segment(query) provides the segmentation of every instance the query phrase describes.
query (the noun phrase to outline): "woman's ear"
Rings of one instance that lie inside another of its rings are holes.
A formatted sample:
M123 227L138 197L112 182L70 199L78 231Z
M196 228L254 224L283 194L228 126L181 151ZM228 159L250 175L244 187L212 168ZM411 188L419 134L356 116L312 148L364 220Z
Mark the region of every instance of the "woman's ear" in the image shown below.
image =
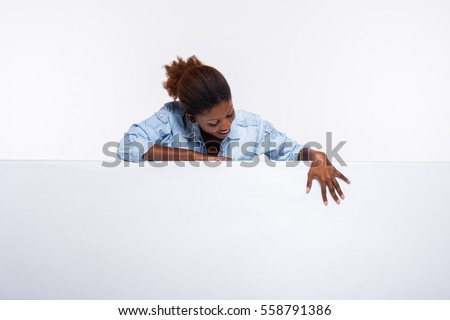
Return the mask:
M194 125L197 121L196 122L195 117L191 114L187 113L186 115L189 121L193 123Z

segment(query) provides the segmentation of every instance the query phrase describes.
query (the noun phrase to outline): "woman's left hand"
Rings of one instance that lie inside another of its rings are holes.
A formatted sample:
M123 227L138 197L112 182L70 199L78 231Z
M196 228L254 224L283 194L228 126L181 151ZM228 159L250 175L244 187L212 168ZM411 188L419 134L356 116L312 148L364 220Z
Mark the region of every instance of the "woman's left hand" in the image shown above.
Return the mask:
M326 192L326 187L327 187L334 200L340 205L340 200L337 195L336 191L343 200L345 197L336 179L336 177L350 184L350 181L332 165L326 156L326 154L318 151L310 150L309 158L311 162L311 167L308 173L308 177L306 191L308 193L312 186L312 181L314 178L318 179L321 185L321 189L323 201L326 206L328 203Z

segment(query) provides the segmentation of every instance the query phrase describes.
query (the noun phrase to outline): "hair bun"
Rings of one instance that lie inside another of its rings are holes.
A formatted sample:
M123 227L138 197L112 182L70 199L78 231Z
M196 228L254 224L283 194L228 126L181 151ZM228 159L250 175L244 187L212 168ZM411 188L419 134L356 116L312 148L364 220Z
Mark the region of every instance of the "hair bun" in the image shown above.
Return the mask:
M196 58L195 54L187 59L185 62L181 57L177 56L177 60L171 61L173 62L167 65L163 65L166 71L167 81L163 82L163 86L168 92L169 96L173 97L174 99L178 99L178 84L183 75L188 71L195 68L199 66L203 66L203 63Z

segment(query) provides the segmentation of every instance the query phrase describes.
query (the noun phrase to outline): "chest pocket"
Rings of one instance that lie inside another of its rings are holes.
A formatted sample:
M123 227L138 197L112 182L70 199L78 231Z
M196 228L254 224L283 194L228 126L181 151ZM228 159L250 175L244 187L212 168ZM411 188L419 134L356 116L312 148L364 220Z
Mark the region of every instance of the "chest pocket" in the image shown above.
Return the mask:
M272 140L278 139L279 133L270 122L266 121L265 128L264 126L264 131L266 134L270 134L271 141Z
M255 118L250 118L242 120L241 120L237 122L237 125L243 127L254 126L258 126L259 124L259 120Z
M267 133L271 133L274 129L274 128L272 124L273 123L267 122L266 123L264 130Z

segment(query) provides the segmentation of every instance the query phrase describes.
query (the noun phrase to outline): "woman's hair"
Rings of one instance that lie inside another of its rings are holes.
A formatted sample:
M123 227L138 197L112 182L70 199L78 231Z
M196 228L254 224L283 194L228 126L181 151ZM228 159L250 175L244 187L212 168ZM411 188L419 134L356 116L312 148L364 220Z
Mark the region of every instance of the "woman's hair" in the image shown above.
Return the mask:
M200 62L194 54L185 61L180 56L170 64L164 66L166 71L167 81L163 82L163 86L168 92L168 94L176 100L178 98L183 108L192 115L196 115L209 110L218 104L231 99L231 93L229 85L223 75L217 70L211 66L207 66Z

